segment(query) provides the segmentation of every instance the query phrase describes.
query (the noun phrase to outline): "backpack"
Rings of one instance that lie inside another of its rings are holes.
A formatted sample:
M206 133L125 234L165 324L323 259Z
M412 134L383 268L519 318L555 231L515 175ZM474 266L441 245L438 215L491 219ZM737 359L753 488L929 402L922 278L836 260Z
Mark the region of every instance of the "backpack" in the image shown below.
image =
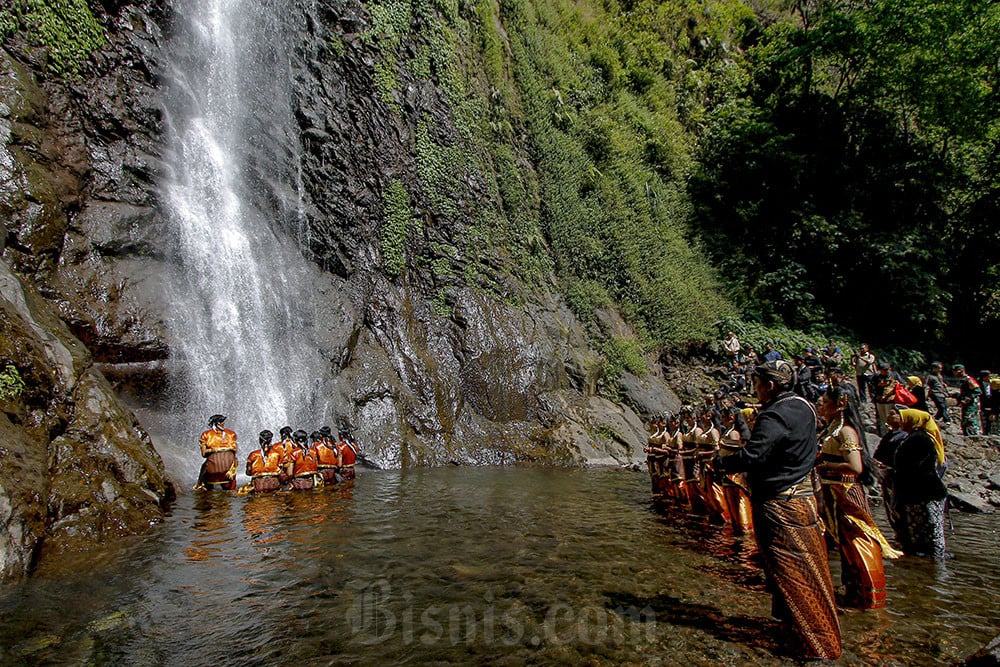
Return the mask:
M894 403L900 405L904 405L908 407L912 407L917 403L917 399L911 391L905 387L902 383L896 382L894 390Z

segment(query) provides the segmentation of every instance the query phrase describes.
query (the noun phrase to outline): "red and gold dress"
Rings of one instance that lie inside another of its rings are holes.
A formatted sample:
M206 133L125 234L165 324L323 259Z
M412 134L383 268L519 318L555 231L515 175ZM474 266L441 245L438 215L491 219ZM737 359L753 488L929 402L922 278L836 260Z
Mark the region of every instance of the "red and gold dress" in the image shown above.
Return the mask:
M821 478L823 499L823 517L829 542L837 545L841 558L841 579L845 589L844 604L864 609L880 608L886 605L886 583L883 558L897 558L902 554L891 547L872 518L869 504L862 485L858 484L856 475L831 472L820 465L818 469ZM820 461L824 463L845 463L850 452L861 450L862 446L854 432L843 428L843 421L837 421L821 435Z

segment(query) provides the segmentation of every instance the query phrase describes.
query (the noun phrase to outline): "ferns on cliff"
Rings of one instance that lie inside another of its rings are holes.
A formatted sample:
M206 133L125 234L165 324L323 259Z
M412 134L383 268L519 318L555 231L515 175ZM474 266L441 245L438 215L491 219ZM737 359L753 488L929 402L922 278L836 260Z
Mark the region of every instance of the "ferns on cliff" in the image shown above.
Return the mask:
M85 0L13 0L9 8L0 9L0 39L5 39L18 30L24 30L31 43L45 48L47 52L47 68L52 74L73 76L94 50L103 46L106 40L103 30Z

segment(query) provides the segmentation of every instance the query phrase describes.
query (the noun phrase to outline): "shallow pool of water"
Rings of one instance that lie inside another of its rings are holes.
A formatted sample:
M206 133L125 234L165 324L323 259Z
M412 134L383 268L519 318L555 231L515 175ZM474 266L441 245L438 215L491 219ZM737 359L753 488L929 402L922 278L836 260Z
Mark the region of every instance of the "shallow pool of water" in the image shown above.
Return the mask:
M650 503L648 476L630 471L521 468L444 468L364 473L349 487L247 499L221 493L181 496L167 521L148 536L94 551L84 562L53 564L25 582L0 588L0 664L269 665L292 661L307 664L498 664L775 665L784 663L769 615L769 599L753 560L753 541L730 537L696 517L661 513ZM887 563L889 605L884 611L843 613L845 654L840 664L954 664L1000 632L997 518L956 514L948 548L956 557L942 564L910 557Z

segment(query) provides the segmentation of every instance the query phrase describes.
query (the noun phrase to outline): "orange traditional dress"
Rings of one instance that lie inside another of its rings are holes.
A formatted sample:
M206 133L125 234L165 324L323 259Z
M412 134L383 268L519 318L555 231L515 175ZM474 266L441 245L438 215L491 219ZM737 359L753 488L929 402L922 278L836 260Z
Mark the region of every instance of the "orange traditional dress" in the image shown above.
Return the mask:
M221 428L212 428L202 433L199 439L201 454L205 459L199 479L204 488L213 489L234 490L236 486L236 476L238 468L237 455L237 436L232 430Z
M862 485L858 484L856 475L831 472L820 466L818 470L821 478L823 501L823 517L829 542L837 545L841 558L841 579L845 589L844 604L865 609L885 607L886 602L886 583L883 558L897 558L902 554L891 547L872 518L869 504ZM843 421L839 420L828 427L821 436L820 461L835 463L845 463L851 451L860 451L862 447L855 434L844 429Z
M291 484L292 490L311 490L317 486L317 481L322 479L318 472L318 458L314 449L298 447L290 456L286 455L285 463L292 462Z
M682 423L680 434L679 445L679 452L683 470L683 476L682 483L686 500L695 509L700 510L704 508L704 502L702 496L700 484L700 460L698 456L698 443L697 439L701 434L701 430L696 424L688 428Z
M713 425L703 424L702 430L695 438L698 448L700 486L703 499L711 521L718 523L727 523L729 519L729 513L725 501L723 490L718 480L712 465L712 461L719 450L721 437L718 429Z
M746 478L744 473L730 473L722 476L720 480L726 505L734 533L738 535L753 533L752 511ZM732 454L739 450L745 444L741 439L739 432L735 425L721 435L719 456L724 457Z
M341 458L340 472L344 480L351 480L356 478L355 468L356 460L356 452L352 444L342 437L336 444Z
M314 448L317 455L317 465L318 471L322 477L324 485L327 486L336 484L338 469L341 464L341 460L338 448L335 443L323 440Z
M264 493L276 491L281 487L282 464L284 460L284 451L280 444L275 444L266 451L262 449L256 449L249 454L247 462L247 471L251 479L254 493Z

